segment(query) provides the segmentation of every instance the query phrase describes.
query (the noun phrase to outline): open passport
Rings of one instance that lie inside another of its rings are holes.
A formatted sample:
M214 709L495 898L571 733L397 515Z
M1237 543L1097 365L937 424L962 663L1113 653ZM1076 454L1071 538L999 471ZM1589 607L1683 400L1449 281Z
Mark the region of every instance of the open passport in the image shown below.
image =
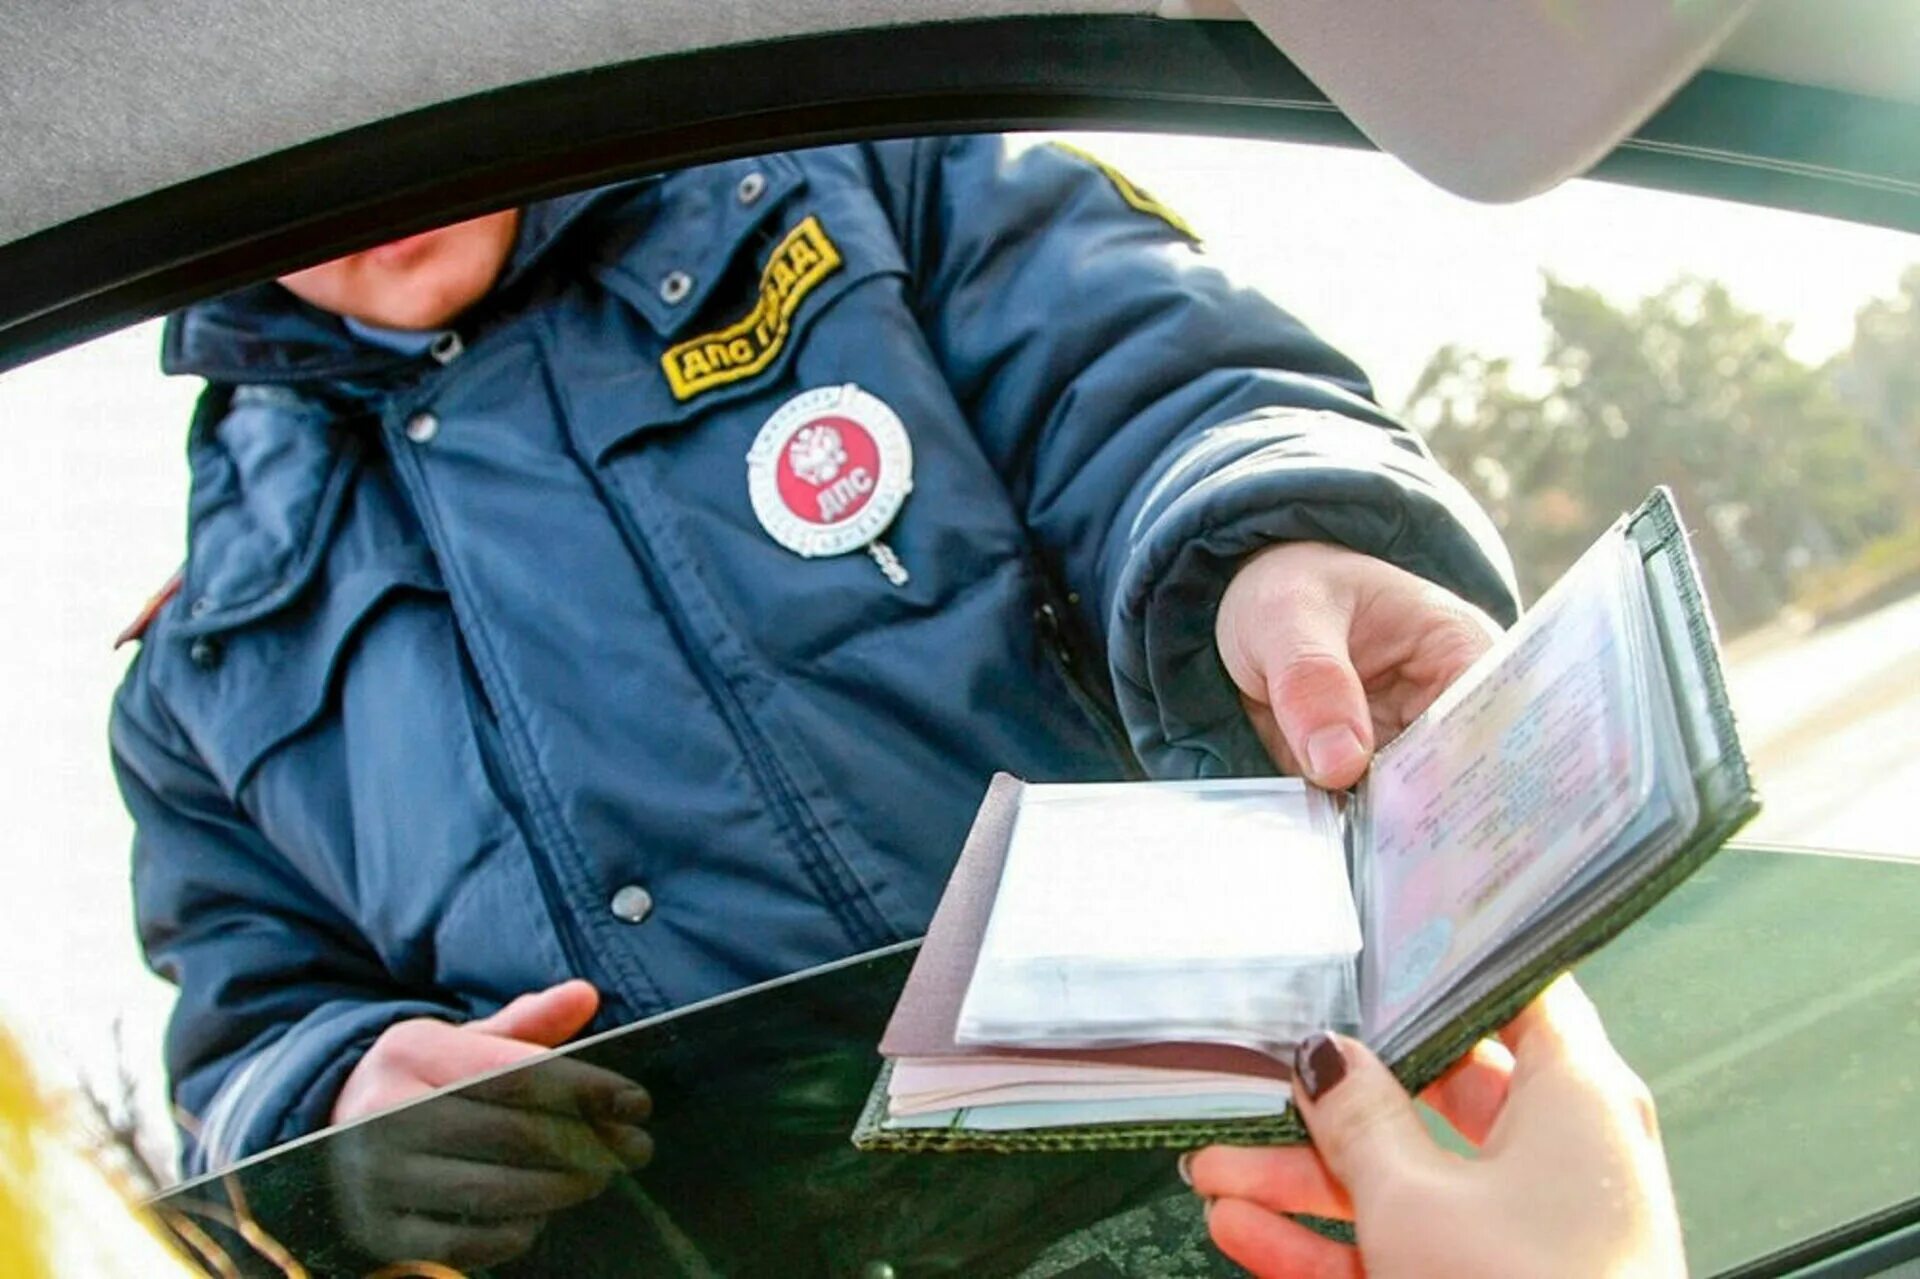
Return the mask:
M860 1148L887 1150L1069 1150L1305 1141L1289 1102L1291 1046L1317 1029L1339 1029L1367 1041L1412 1089L1423 1087L1575 961L1607 942L1692 872L1759 808L1727 700L1712 622L1671 496L1662 489L1611 528L1503 638L1374 759L1366 778L1345 798L1284 778L1048 785L995 777L880 1045L885 1064L852 1139Z

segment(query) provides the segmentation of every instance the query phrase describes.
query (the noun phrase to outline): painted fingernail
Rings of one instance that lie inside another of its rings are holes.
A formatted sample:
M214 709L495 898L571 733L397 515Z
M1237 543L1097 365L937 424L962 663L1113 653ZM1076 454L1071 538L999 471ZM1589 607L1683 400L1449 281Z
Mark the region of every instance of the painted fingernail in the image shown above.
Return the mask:
M1348 725L1335 725L1320 729L1310 736L1306 744L1307 764L1315 780L1319 780L1346 775L1364 761L1365 750L1357 734Z
M1192 1151L1186 1151L1179 1155L1176 1166L1178 1175L1185 1185L1192 1188L1191 1162L1196 1152Z
M1309 1099L1317 1101L1340 1082L1347 1072L1347 1064L1338 1041L1328 1034L1317 1033L1304 1040L1297 1046L1294 1061L1294 1075Z

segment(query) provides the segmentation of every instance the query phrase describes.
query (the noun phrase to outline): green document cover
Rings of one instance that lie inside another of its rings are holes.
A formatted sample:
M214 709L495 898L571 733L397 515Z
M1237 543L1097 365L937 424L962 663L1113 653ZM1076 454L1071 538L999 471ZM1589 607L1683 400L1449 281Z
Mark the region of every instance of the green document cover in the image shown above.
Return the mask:
M1713 625L1686 536L1668 491L1661 489L1611 530L1495 651L1380 754L1346 809L1345 854L1365 938L1355 969L1359 1008L1350 1028L1384 1057L1412 1092L1432 1082L1477 1041L1497 1031L1548 982L1624 930L1701 865L1758 810L1759 802L1735 731ZM1128 1103L1092 1107L1100 1121L1029 1126L1048 1106L1008 1106L889 1118L892 1059L943 1062L991 1051L997 1060L1119 1069L1226 1072L1249 1081L1249 1094L1286 1081L1285 1052L1230 1043L1161 1042L1066 1049L983 1049L956 1043L955 1029L1001 881L1025 784L1002 774L989 791L880 1049L887 1059L852 1137L861 1149L902 1151L1190 1148L1207 1143L1293 1144L1308 1138L1292 1108L1261 1104L1255 1095L1181 1104L1189 1118L1128 1118ZM1537 794L1538 757L1552 752L1562 706L1579 707L1584 690L1599 686L1604 660L1628 672L1641 737L1610 761L1621 782L1575 797ZM1485 849L1484 807L1522 813L1507 828L1578 835L1590 827L1611 832L1598 852L1556 867L1553 848ZM1476 909L1434 921L1419 913L1437 893L1423 861L1461 879ZM1526 714L1500 719L1502 693L1530 676L1553 695L1531 691ZM1477 906L1504 893L1522 904L1504 914ZM1529 622L1556 610L1568 620L1549 642L1550 621ZM1557 657L1566 669L1549 682L1538 672ZM1603 581L1614 604L1610 613L1593 604ZM1482 810L1460 811L1478 795Z

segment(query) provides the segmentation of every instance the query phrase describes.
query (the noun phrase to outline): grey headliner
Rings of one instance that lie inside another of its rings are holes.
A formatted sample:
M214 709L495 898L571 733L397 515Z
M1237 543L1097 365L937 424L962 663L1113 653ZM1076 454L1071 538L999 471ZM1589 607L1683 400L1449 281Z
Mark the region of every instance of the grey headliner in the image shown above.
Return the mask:
M1235 11L1221 0L606 0L19 0L5 18L6 40L0 59L0 193L0 244L183 180L395 114L500 86L589 67L725 44L902 23L1029 14L1224 16ZM1917 0L1768 0L1724 48L1717 64L1755 74L1920 102L1920 25Z
M1157 0L736 0L210 0L29 0L9 14L0 95L7 127L0 148L0 243L219 168L416 108L521 81L614 62L826 30L1017 14L1151 14Z

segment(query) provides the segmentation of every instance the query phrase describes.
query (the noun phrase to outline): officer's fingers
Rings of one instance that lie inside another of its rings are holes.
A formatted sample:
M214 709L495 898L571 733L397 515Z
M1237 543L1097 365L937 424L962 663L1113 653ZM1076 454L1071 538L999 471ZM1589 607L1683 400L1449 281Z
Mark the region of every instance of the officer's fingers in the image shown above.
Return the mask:
M1242 693L1240 697L1242 710L1267 754L1286 776L1300 776L1304 770L1294 756L1281 733L1271 709L1264 698L1256 700Z
M1446 1158L1425 1130L1406 1091L1374 1054L1357 1041L1331 1034L1319 1034L1303 1042L1296 1054L1294 1098L1322 1159L1361 1212L1398 1176L1432 1169Z
M1276 1212L1293 1212L1349 1220L1354 1216L1351 1201L1315 1151L1310 1147L1262 1148L1212 1146L1193 1153L1183 1161L1183 1171L1196 1193L1211 1199L1244 1199Z
M531 1068L477 1083L466 1095L496 1103L557 1114L634 1124L645 1122L653 1112L650 1096L642 1086L615 1072L567 1057L558 1057Z
M382 1033L348 1075L330 1113L330 1122L340 1124L396 1108L435 1090L505 1066L510 1066L543 1051L536 1046L483 1034L436 1019L418 1018L397 1023Z
M409 1213L383 1215L360 1233L362 1246L384 1260L433 1261L461 1269L478 1268L502 1264L528 1252L546 1223L544 1218L482 1223L452 1223Z
M1291 543L1270 547L1249 558L1235 574L1222 597L1216 617L1216 642L1223 665L1243 696L1270 709L1286 750L1276 750L1269 739L1269 751L1284 768L1289 756L1304 766L1303 774L1320 785L1337 788L1353 784L1364 770L1373 745L1373 729L1365 692L1350 655L1354 570L1370 561L1342 548L1313 543Z
M1422 714L1493 644L1490 619L1472 609L1479 621L1465 619L1457 609L1439 611L1408 611L1390 632L1377 627L1356 628L1352 651L1357 666L1366 673L1376 732L1389 740ZM1435 587L1431 595L1445 594Z
M428 1154L418 1154L396 1161L392 1169L382 1175L376 1194L379 1202L390 1209L486 1222L550 1215L593 1198L605 1189L612 1174L604 1171L529 1169Z
M1231 634L1222 637L1224 659L1260 679L1262 687L1242 690L1257 699L1264 696L1288 750L1312 781L1328 788L1343 788L1356 782L1366 767L1372 747L1372 725L1365 691L1350 657L1351 600L1321 577L1339 570L1342 552L1329 548L1294 544L1263 553L1243 569L1252 585L1232 601Z
M468 1028L487 1034L524 1041L550 1048L565 1042L586 1026L598 1010L599 996L595 986L583 980L574 979L517 998L493 1014L467 1023Z
M651 1135L644 1129L626 1124L599 1122L594 1125L594 1132L627 1170L637 1170L650 1164L654 1153L654 1145Z
M1430 597L1437 596L1442 600L1441 610L1430 622L1422 640L1420 664L1430 683L1443 690L1482 657L1501 637L1500 627L1484 611L1438 588L1433 588Z
M1515 1064L1512 1054L1499 1042L1484 1039L1421 1094L1421 1098L1447 1121L1467 1141L1478 1147L1484 1142L1506 1103Z
M1244 1200L1228 1198L1215 1201L1208 1210L1208 1229L1216 1245L1231 1259L1262 1279L1362 1279L1365 1273L1356 1248L1334 1242L1293 1221Z
M456 1026L429 1022L408 1045L409 1059L419 1075L430 1087L437 1088L463 1083L477 1076L518 1065L545 1052L543 1047L517 1039L477 1032L472 1024Z
M597 1127L579 1118L565 1118L540 1112L495 1105L459 1094L434 1101L418 1124L396 1133L387 1148L393 1151L424 1151L446 1156L532 1168L614 1172L623 1161ZM391 1119L373 1128L383 1129L395 1124Z

